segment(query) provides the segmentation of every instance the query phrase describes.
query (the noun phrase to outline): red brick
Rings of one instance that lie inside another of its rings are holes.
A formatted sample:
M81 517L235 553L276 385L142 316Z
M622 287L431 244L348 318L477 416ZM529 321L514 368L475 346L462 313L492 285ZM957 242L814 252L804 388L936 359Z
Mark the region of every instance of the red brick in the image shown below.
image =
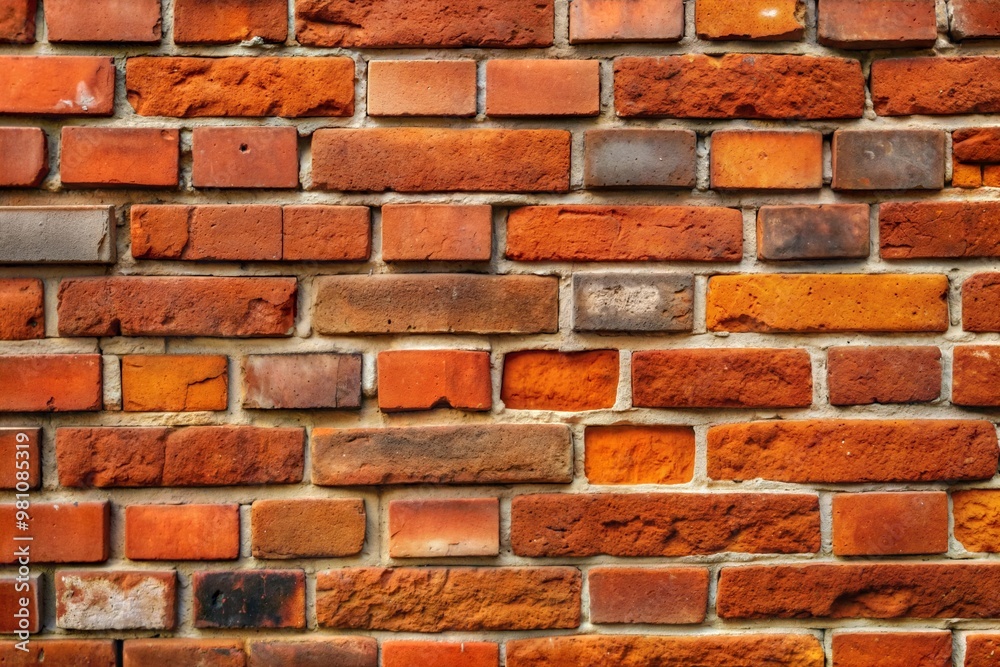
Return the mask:
M32 278L0 278L0 340L26 340L44 338L44 325L43 284L41 280Z
M572 481L571 442L568 427L556 424L494 424L370 429L314 428L311 439L312 483L321 486L349 486L415 484L567 483Z
M778 206L763 206L758 209L757 222L757 255L759 259L774 261L822 259L860 259L869 257L870 211L868 204L827 204L823 205Z
M429 128L365 128L361 129L321 129L314 132L312 146L313 188L326 190L363 191L434 192L438 191L563 192L569 190L570 133L562 130L447 129Z
M1000 406L1000 346L956 346L953 352L952 379L952 403L958 405L980 407Z
M616 401L619 379L619 352L615 350L601 350L567 353L542 350L530 350L509 353L505 356L501 394L501 398L507 409L568 411L572 412L613 407Z
M316 640L290 641L274 641L270 640L250 641L250 660L249 667L284 667L292 665L296 667L378 667L378 647L375 639L366 637L339 637Z
M74 0L47 0L43 3L48 41L53 42L123 42L154 43L159 41L161 36L160 0L88 0L85 6Z
M368 63L368 95L367 112L369 116L443 116L466 117L475 116L477 111L477 66L474 60L403 60L397 61L373 60Z
M818 498L814 495L760 493L756 494L721 493L627 494L566 494L522 495L514 498L511 511L511 544L515 554L527 557L586 557L600 555L627 557L675 557L727 552L750 553L816 553L820 547L820 523Z
M818 16L818 38L820 43L837 48L852 49L913 48L934 46L937 38L937 20L934 0L825 0L820 4Z
M252 534L251 542L254 559L271 559L321 558L351 556L361 553L364 545L366 528L366 515L364 501L360 499L324 499L260 500L254 502L251 510Z
M6 43L29 44L35 42L35 21L37 5L37 0L0 0L0 43Z
M624 635L563 636L549 638L513 640L507 643L507 667L578 667L582 665L599 665L677 667L696 665L700 667L757 667L768 664L781 665L785 667L824 667L824 650L818 639L812 634L770 634L704 634L684 636Z
M698 0L695 6L696 12L695 16L697 33L700 38L714 40L735 40L742 39L776 41L791 40L801 40L804 34L805 7L801 0L750 0L746 2L734 3L729 0Z
M957 491L952 493L955 538L968 551L975 552L1000 553L1000 492L993 490L978 489Z
M805 483L917 482L955 480L989 479L996 473L998 457L997 435L991 423L972 420L819 420L785 421L778 420L723 425L710 428L708 435L708 476L718 480L749 480L761 478L775 481Z
M1000 332L1000 273L977 273L966 280L962 286L962 306L963 330L977 332Z
M714 276L709 281L707 305L707 327L711 331L748 332L786 332L807 333L860 331L865 332L944 332L948 327L948 279L946 275L894 274L757 274Z
M581 573L574 567L505 568L453 568L346 568L317 573L316 613L319 627L419 632L552 629L578 627L581 620Z
M689 54L680 56L652 57L620 57L615 60L615 108L620 117L638 117L800 119L861 118L865 104L865 82L858 60L794 55L728 54L720 58L701 54Z
M887 633L883 632L851 632L841 631L833 634L833 667L951 667L952 635L948 632L936 632L932 631Z
M357 408L361 406L361 380L362 359L360 354L289 354L285 355L250 355L243 361L244 387L243 407L256 409L272 409Z
M832 189L837 190L939 190L944 187L946 161L944 132L932 129L885 129L881 130L837 130L833 137L833 172Z
M570 42L574 44L596 42L647 41L678 41L684 36L684 0L633 0L625 4L618 0L579 0L570 4Z
M301 570L243 570L239 571L222 571L196 572L192 575L193 603L192 615L195 628L291 628L304 629L306 624L305 573Z
M320 277L314 281L316 296L313 324L317 332L324 334L365 333L528 333L553 332L558 329L558 282L555 277L516 275L427 274L397 275L348 275Z
M914 563L886 563L775 565L722 568L717 595L717 613L721 619L900 618L996 618L1000 613L1000 564L980 562L975 564Z
M42 129L31 127L0 127L0 155L5 156L0 164L0 187L34 188L39 186L48 175L49 167L46 135Z
M449 407L468 410L489 410L492 404L492 383L490 375L490 352L447 350L397 350L380 352L378 356L378 392L379 408L385 412L431 409L437 407Z
M60 570L55 573L56 621L57 627L70 630L172 630L176 626L177 584L175 571L126 571Z
M131 560L233 560L239 557L240 530L239 505L131 505L125 508L125 556Z
M109 556L110 504L106 502L60 503L44 503L32 502L30 509L29 533L33 538L30 546L32 563L98 563L106 561ZM19 545L15 540L18 534L15 530L16 506L10 505L0 505L1 522L0 527L0 542L3 546L0 562L11 564L17 561L15 550Z
M21 484L21 492L25 490L24 483L31 489L39 488L41 480L40 438L41 430L37 428L10 428L0 427L0 477L0 490L14 490Z
M123 667L180 667L184 665L196 665L200 667L246 667L246 655L243 649L244 642L240 640L212 639L129 639L124 641L123 656Z
M1000 16L997 12L995 0L952 0L949 7L952 15L951 28L952 36L958 39L993 38L1000 37Z
M549 46L553 43L554 25L553 0L363 0L344 5L337 0L295 0L297 40L305 46L393 48L414 47L487 47L511 48Z
M956 159L962 162L977 163L1000 163L1000 128L968 128L953 131L953 154Z
M0 356L0 385L5 389L0 395L0 412L45 412L100 411L103 403L102 382L102 360L100 355L64 354L56 355Z
M5 85L0 88L0 114L80 115L110 116L113 112L115 84L115 70L113 58L107 57L72 56L0 56L0 71L5 72Z
M936 400L941 394L941 353L937 347L930 346L910 347L881 346L877 347L833 347L828 352L828 384L831 405L855 405L926 402Z
M390 261L490 261L492 253L492 207L488 205L420 205L390 204L382 207L382 260Z
M702 568L627 568L597 567L590 570L588 576L590 595L590 620L594 623L685 624L698 624L705 620L708 600L709 570Z
M438 641L407 641L389 640L382 643L382 667L499 667L499 647L496 643L476 642L447 643Z
M147 128L102 128L77 126L62 128L60 175L63 185L93 187L107 186L114 187L142 186L155 187L175 187L179 181L179 130Z
M126 65L126 85L129 101L139 115L179 117L254 117L275 116L283 118L345 116L354 115L354 91L355 63L350 57L264 57L258 56L213 58L185 57L130 57Z
M648 351L636 351L632 358L632 389L634 406L664 408L722 408L807 407L812 404L812 370L809 352L799 349L735 349L699 349Z
M817 189L823 186L823 136L817 131L760 131L724 130L712 133L711 156L711 184L714 189Z
M26 577L0 577L0 634L39 633L42 626L42 604L39 574ZM8 664L1 650L0 652L0 664ZM11 543L10 547L17 548L25 543Z
M223 337L288 336L294 326L296 306L296 280L291 278L185 277L106 277L61 280L59 291L59 331L61 336L219 336Z
M743 256L742 213L735 209L708 207L659 206L570 206L529 206L512 210L507 221L507 258L522 261L739 261Z
M880 116L980 114L1000 112L1000 57L936 57L885 59L873 61L871 68L871 92L875 111Z
M174 4L173 39L177 44L220 44L259 40L268 43L285 42L288 35L287 0L176 0Z
M283 259L295 261L363 261L369 258L371 251L371 210L362 206L288 206L283 208Z
M585 433L585 464L586 476L591 484L682 484L692 481L696 450L694 430L687 426L667 426L618 425L614 426L587 426Z
M131 209L131 238L132 256L141 259L230 261L265 261L282 259L283 215L280 206L262 205L216 205L194 206L172 205L133 205Z
M489 60L486 66L486 115L497 117L540 116L597 116L600 112L600 83L599 60Z
M389 502L389 557L394 558L423 558L477 556L498 556L500 534L499 501L495 498L464 498L460 499L440 499L394 500Z
M993 667L996 663L996 658L1000 653L1000 635L992 634L967 634L966 639L965 667Z
M881 256L885 259L1000 257L1000 202L983 201L979 202L936 202L884 203L880 205L879 220Z
M948 552L948 494L941 492L919 493L880 493L836 494L833 498L833 552L840 556L858 556L928 554L939 554Z
M200 127L193 130L193 159L192 182L195 187L238 188L297 188L299 183L298 138L297 130L292 127Z
M14 641L0 642L0 659L5 666L14 667L30 667L41 665L48 667L118 667L115 640L41 640L33 638L27 646L27 652L19 650Z
M99 427L59 428L56 432L56 460L60 485L72 488L113 488L253 485L299 483L303 478L305 434L301 428L233 426L193 426L189 427Z

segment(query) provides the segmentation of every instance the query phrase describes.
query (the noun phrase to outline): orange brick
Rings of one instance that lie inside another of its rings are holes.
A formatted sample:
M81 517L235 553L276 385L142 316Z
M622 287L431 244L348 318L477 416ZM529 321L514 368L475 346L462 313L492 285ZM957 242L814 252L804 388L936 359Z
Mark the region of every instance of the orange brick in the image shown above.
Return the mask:
M21 492L24 492L26 483L28 489L37 489L41 484L41 465L39 441L41 430L37 428L0 428L0 478L0 489L13 490L21 483Z
M860 556L926 554L946 553L948 549L948 497L944 492L912 493L900 492L896 493L880 493L836 494L833 499L833 551L838 556Z
M232 560L239 557L240 532L239 505L131 505L125 508L125 556L132 560Z
M38 633L42 626L42 607L39 575L30 575L26 577L0 577L0 633L7 634L22 633ZM9 664L0 650L0 664ZM12 543L14 549L25 543Z
M600 112L600 87L599 62L595 60L490 60L486 67L486 115L498 117L527 116L597 116Z
M283 215L281 207L266 205L210 205L200 206L164 205L133 205L131 209L131 248L133 257L144 259L225 261L229 260L252 261L280 260L282 256Z
M967 634L966 639L966 657L964 667L996 667L996 658L1000 653L1000 634ZM1000 21L998 21L996 33L1000 35ZM991 0L985 0L984 5ZM986 8L991 10L992 6Z
M99 563L109 558L110 502L58 503L44 503L32 502L30 509L29 533L33 538L30 547L31 563ZM15 552L20 543L14 540L20 533L14 529L18 511L14 504L0 505L0 543L2 547L0 562L9 564L18 561Z
M159 639L129 639L124 641L123 652L123 667L165 667L187 665L202 667L246 667L246 657L243 640L209 639Z
M956 159L953 159L952 180L952 187L970 189L982 187L983 183L983 166L978 164L968 164L960 162Z
M614 426L589 426L585 432L585 462L586 476L591 484L678 484L690 482L693 477L695 453L695 441L694 430L687 426L645 426L618 425Z
M220 44L256 40L272 43L286 41L288 32L287 0L175 0L174 7L173 37L176 44Z
M804 132L778 131L773 132L731 130L712 133L711 158L711 186L717 189L817 189L823 186L822 162L823 142L821 133L812 131Z
M13 187L34 188L41 184L48 174L49 168L46 134L40 128L26 127L0 127L0 155L4 156L0 164L0 187Z
M499 647L496 643L474 642L449 643L434 641L407 641L387 640L382 645L382 667L499 667Z
M985 165L983 168L983 186L988 187L1000 187L1000 165Z
M833 667L951 667L952 637L950 632L853 632L842 631L833 633Z
M299 499L295 500L259 500L252 504L252 552L255 559L284 559L351 556L361 552L365 541L366 519L364 500L359 499Z
M952 371L952 404L979 407L989 407L1000 406L1000 352L1000 346L959 346L954 349Z
M705 619L708 600L709 570L702 568L627 568L597 567L590 570L588 577L590 592L590 618L593 623L686 624L702 623Z
M369 258L371 251L371 213L367 207L357 206L288 206L283 209L283 256L285 260L298 261L363 261Z
M47 667L118 667L116 652L116 642L112 640L40 640L33 637L26 652L19 650L14 641L0 643L0 660L12 667L30 667L43 664Z
M103 404L102 379L102 360L100 355L66 355L0 356L0 386L5 388L0 394L0 412L44 412L99 411Z
M43 284L41 280L32 278L0 279L0 340L24 340L44 338L44 329Z
M924 115L990 114L1000 112L1000 58L993 56L965 56L947 57L936 56L907 58L883 58L872 61L870 76L871 97L875 112L881 116ZM942 95L940 91L954 89L961 94Z
M0 113L18 114L79 115L110 116L113 111L115 91L115 70L113 58L107 57L72 56L0 56L0 70L5 73L5 85L0 88Z
M684 0L632 0L626 3L619 0L577 0L570 4L570 43L641 41L678 41L684 36Z
M0 4L0 43L29 44L35 42L35 21L37 6L37 0L3 0Z
M708 330L738 332L798 332L803 333L849 331L886 332L944 332L948 327L948 278L944 275L911 275L790 274L772 275L747 275L717 276L710 278L707 305Z
M745 39L778 41L783 40L800 40L804 33L805 6L802 0L751 0L735 3L730 0L698 0L696 4L696 28L698 36L703 39L722 40Z
M165 355L160 356L144 355L129 355L122 358L122 380L123 406L125 411L148 412L217 411L226 409L228 402L228 358L223 356Z
M492 389L490 373L490 353L473 351L426 350L422 351L389 351L378 353L378 396L380 409L386 412L413 410L425 410L437 407L448 407L470 410L489 410L492 404Z
M499 554L499 501L495 498L474 498L470 499L439 499L395 500L389 502L389 555L393 558L418 558L480 556L495 556Z
M818 37L820 43L838 48L853 49L909 48L933 47L937 38L937 21L934 0L823 0L818 10Z
M492 253L492 207L488 205L386 205L382 207L382 259L388 261L489 261Z
M369 116L444 116L467 117L477 115L477 71L476 62L471 60L450 60L444 61L410 60L401 61L373 60L368 63L368 102L367 111Z
M161 36L160 0L88 0L85 5L73 0L48 0L43 3L48 41L53 42L121 42L154 43L159 41Z
M193 159L192 182L195 187L236 188L297 188L299 183L298 136L294 127L198 127L193 130Z
M965 490L952 492L955 539L959 541L966 550L974 552L1000 553L1000 492L993 490Z
M535 350L507 353L504 363L501 398L508 409L572 411L592 410L613 407L616 401L619 378L619 354L617 350L601 350L565 353L553 351Z
M179 130L127 128L63 127L60 163L60 177L64 185L93 187L106 186L120 187L135 186L164 187L176 186L179 181Z

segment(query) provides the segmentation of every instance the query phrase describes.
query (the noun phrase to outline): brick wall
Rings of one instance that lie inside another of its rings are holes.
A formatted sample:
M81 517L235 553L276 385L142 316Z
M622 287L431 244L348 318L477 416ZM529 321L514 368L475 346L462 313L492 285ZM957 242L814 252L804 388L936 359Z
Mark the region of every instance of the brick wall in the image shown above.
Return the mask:
M0 451L0 632L15 632L21 606L34 636L25 654L12 633L0 640L0 664L49 666L646 667L929 667L997 665L1000 634L1000 493L996 421L1000 413L1000 128L1000 2L986 0L424 0L0 0ZM30 531L18 531L17 482L30 489ZM31 568L18 574L15 537L31 534Z

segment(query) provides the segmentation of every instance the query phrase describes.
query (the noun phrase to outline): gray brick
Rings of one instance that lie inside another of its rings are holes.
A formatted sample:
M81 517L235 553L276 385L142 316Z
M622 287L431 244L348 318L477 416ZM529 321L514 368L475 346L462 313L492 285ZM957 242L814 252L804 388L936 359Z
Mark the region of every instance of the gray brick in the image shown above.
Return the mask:
M115 219L113 206L80 206L76 207L0 207L0 263L114 263L116 257L115 240Z
M696 136L694 132L685 130L659 130L633 129L629 130L592 130L585 133L585 186L592 188L634 188L638 187L691 188L695 186L696 180L695 154Z
M574 310L574 328L579 331L691 331L693 324L693 277L689 275L661 273L578 273L573 276Z
M865 204L846 204L838 205L765 206L759 209L757 220L758 257L763 260L793 260L867 258L870 253L870 237L869 206Z
M837 190L881 190L940 189L944 188L945 164L945 133L937 130L839 130L833 134L833 178L832 189Z

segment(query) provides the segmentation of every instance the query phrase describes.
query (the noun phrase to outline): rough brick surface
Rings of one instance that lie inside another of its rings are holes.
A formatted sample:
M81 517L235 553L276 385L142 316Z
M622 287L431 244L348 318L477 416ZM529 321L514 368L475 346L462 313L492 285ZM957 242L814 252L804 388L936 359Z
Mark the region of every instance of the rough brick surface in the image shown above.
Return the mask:
M612 407L616 401L619 375L619 354L617 350L602 350L573 353L565 353L534 350L511 353L505 356L501 395L501 399L508 409L535 410L580 411Z
M14 641L0 641L0 657L13 667L29 667L41 664L47 664L51 667L118 667L114 640L86 639L47 640L33 639L28 645L26 652L18 649Z
M176 623L176 573L172 571L106 571L62 570L55 573L56 621L58 627L70 630L106 631L111 630L172 630Z
M0 227L3 231L3 242L0 246L0 261L7 263L54 263L81 264L85 263L106 264L114 262L116 256L115 235L115 217L114 208L106 206L27 207L0 207Z
M713 188L722 190L739 189L817 189L823 185L823 167L822 163L823 139L819 132L797 132L779 131L773 132L730 130L724 130L712 133L711 162L711 182Z
M371 213L367 207L355 206L288 206L283 209L283 255L285 260L306 261L357 261L369 259L371 250Z
M490 356L488 352L466 351L408 351L401 350L381 352L378 357L378 399L380 409L386 412L429 409L443 407L480 411L489 410L492 405L492 385L490 375Z
M834 204L828 205L778 206L762 206L757 212L757 248L758 258L771 261L835 259L858 259L869 257L869 206L864 204Z
M192 577L194 625L199 628L305 628L305 574L300 570L253 570L244 572L216 571L195 572Z
M570 43L653 41L678 41L684 36L684 0L637 0L624 4L616 0L579 0L570 4Z
M37 0L4 0L0 5L0 42L5 43L28 44L35 42L35 28L37 5Z
M243 404L245 408L268 409L359 408L361 404L361 383L362 361L360 355L336 354L304 354L300 355L250 355L243 361L244 391Z
M55 116L76 115L108 116L113 112L115 92L115 71L113 58L90 56L0 56L0 71L5 72L5 84L0 90L0 113L51 115Z
M85 9L72 0L51 0L43 3L47 33L50 42L123 42L154 43L159 41L161 36L161 9L159 0L89 0Z
M573 327L579 331L690 331L693 327L693 276L661 273L588 273L573 275Z
M833 550L837 556L864 556L945 553L948 549L948 494L938 492L918 493L919 492L838 494L833 497Z
M590 618L593 623L690 624L701 623L705 618L708 599L709 571L703 568L671 568L657 569L600 567L591 569L588 575L588 582L590 590Z
M372 60L368 67L368 94L367 111L370 116L449 116L464 117L475 116L477 109L477 63L471 60L413 61L402 60L396 61Z
M952 493L955 538L967 551L996 553L1000 551L1000 522L1000 495L994 490L966 490Z
M680 484L692 481L695 455L695 438L693 428L681 426L623 426L592 426L587 428L585 434L585 470L588 480L593 484Z
M165 355L160 356L144 355L130 355L121 359L123 410L139 412L169 412L225 410L228 404L228 358L221 356Z
M966 406L987 407L1000 405L1000 384L996 381L1000 375L1000 346L958 346L953 350L951 403Z
M125 509L125 556L131 560L234 560L239 557L240 523L238 505L132 505Z
M326 667L333 664L339 667L378 667L378 647L375 639L364 637L343 637L298 641L276 641L270 640L250 641L250 660L249 667L281 667L294 664L298 667Z
M976 202L888 203L879 206L880 255L885 259L1000 257L1000 203L987 201Z
M969 129L957 130L953 133L953 153L955 158L963 162L980 163L991 163L1000 162L1000 128L973 128Z
M931 190L943 188L945 172L945 136L943 132L932 130L838 130L833 136L833 190Z
M934 0L823 0L818 15L818 38L820 43L839 48L850 49L867 49L925 47L933 46L937 38L937 20Z
M996 634L968 634L966 637L966 658L965 667L988 667L993 662L1000 651L1000 637Z
M952 638L949 632L898 632L892 633L870 632L852 632L842 631L833 634L833 667L866 667L872 665L883 667L951 667Z
M397 500L389 502L389 555L393 558L418 558L480 556L495 556L499 554L500 525L499 502L496 498L436 500Z
M4 155L3 162L0 166L0 187L8 187L31 188L39 186L48 174L49 164L45 132L39 128L21 127L0 127L0 154Z
M1000 58L985 56L973 57L884 59L873 62L871 72L871 93L876 113L883 116L920 115L944 115L1000 112Z
M102 360L100 355L68 355L55 355L0 356L0 386L4 386L4 391L0 396L0 412L48 412L97 411L103 408L102 379Z
M674 130L632 129L628 130L590 130L585 133L585 163L584 183L589 188L693 188L696 182L696 135L692 131Z
M962 286L962 321L964 330L976 332L995 332L1000 331L1000 309L998 305L1000 301L1000 273L978 273L966 280Z
M395 204L382 207L382 259L388 261L488 261L492 254L492 207L483 205L417 205Z
M302 499L289 501L273 500L259 500L252 504L252 550L255 558L266 559L280 559L351 556L361 552L365 539L365 503L359 499Z
M951 4L952 16L951 29L952 35L958 39L995 38L1000 36L1000 15L997 14L994 0L954 0Z
M799 0L757 0L736 4L732 3L727 0L698 0L695 17L697 34L701 39L718 40L729 40L744 39L776 41L801 39L804 33L804 4Z
M284 42L288 34L287 6L284 0L175 0L174 7L173 38L176 44L219 44L258 40L266 42Z
M131 240L132 256L141 259L178 260L277 260L282 258L282 211L280 207L267 205L227 206L136 205L131 208Z
M938 348L925 346L913 347L880 346L876 347L837 347L829 349L827 365L830 403L834 405L863 405L875 403L910 403L931 401L940 397L942 380L941 353Z
M44 337L43 282L36 279L0 279L0 340L26 340Z

